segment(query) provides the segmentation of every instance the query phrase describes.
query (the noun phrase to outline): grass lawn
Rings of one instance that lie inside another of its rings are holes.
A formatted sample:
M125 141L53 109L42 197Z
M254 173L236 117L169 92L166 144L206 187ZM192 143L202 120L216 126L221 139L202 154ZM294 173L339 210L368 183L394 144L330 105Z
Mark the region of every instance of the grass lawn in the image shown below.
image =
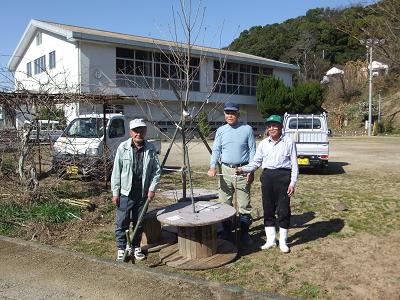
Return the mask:
M301 171L297 188L291 204L292 212L291 227L289 234L290 254L283 254L276 248L265 251L258 250L263 243L265 235L263 226L259 176L261 171L256 172L256 179L252 186L253 223L250 229L253 245L242 250L237 260L219 268L201 271L183 271L160 264L157 268L223 283L237 285L254 290L271 292L308 299L319 298L356 298L360 299L371 298L398 299L400 295L400 263L398 259L397 249L400 245L400 175L399 171L400 157L400 137L378 138L339 138L331 140L331 160L328 175L308 170ZM47 223L46 230L39 231L36 223L30 224L35 217L38 222L53 222L50 216L54 207L31 205L36 211L27 211L15 206L9 207L4 199L0 197L0 220L5 216L9 219L13 209L18 214L20 227L12 223L0 223L0 234L15 236L31 239L34 233L37 240L110 259L115 259L114 226L115 209L112 205L110 191L101 191L101 185L93 186L92 182L60 181L52 191L58 198L89 198L96 206L95 211L73 212L83 220L74 219L52 226ZM160 189L155 200L156 204L172 204L174 200L160 198L161 191L181 189L181 181L177 173L163 175ZM195 188L217 189L217 180L206 175L193 173L193 184ZM139 264L150 266L159 263L158 253L150 253L147 260ZM194 171L206 172L208 167L193 166ZM1 191L11 193L8 186L3 184ZM64 206L56 208L63 215Z

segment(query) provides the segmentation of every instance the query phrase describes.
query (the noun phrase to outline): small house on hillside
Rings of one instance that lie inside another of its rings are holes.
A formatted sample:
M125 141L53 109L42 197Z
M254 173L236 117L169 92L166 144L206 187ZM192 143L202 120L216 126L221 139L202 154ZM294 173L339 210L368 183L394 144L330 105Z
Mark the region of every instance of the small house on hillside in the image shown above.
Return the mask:
M389 66L388 65L378 61L373 61L372 64L372 75L375 77L380 76L387 75L389 70ZM367 77L370 68L368 65L368 68L363 68L362 70L365 74Z
M329 83L330 81L329 77L336 76L344 74L344 71L336 67L332 67L332 68L328 70L323 78L320 83L322 84Z

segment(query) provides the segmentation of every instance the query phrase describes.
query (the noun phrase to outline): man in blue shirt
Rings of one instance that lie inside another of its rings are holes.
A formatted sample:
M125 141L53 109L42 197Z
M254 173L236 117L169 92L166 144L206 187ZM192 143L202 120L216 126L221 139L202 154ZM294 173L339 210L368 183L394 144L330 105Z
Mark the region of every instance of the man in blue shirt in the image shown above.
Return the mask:
M219 177L219 199L227 204L232 205L233 195L236 191L237 197L241 235L241 243L248 244L251 242L248 232L251 221L250 186L254 179L254 173L250 173L243 177L239 177L235 178L235 168L248 164L255 154L256 145L252 127L238 122L240 116L238 104L227 102L224 106L224 115L226 124L218 128L216 134L214 142L208 175L212 177L216 176L217 172L216 166L218 161L220 161L222 174L227 175ZM231 224L230 220L223 222L223 238L229 239L231 232ZM237 180L237 189L235 192L235 180Z
M267 242L260 248L264 250L276 246L276 234L275 225L276 221L275 212L277 215L277 220L280 235L279 242L280 250L285 253L291 251L287 245L288 230L290 223L291 212L290 207L290 198L294 193L299 171L298 170L296 146L290 137L282 134L282 118L277 115L272 115L266 119L268 135L259 145L253 160L247 165L236 169L237 174L253 172L260 166L264 169L260 177L261 182L262 198L264 214L264 222Z

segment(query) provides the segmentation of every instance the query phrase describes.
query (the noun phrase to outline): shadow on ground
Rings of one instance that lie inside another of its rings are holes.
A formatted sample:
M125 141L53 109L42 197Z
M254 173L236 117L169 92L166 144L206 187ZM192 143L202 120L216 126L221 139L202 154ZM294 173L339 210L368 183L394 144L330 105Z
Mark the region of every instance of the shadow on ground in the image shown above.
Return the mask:
M288 240L290 246L294 246L304 244L330 235L333 233L337 233L341 231L344 226L344 220L337 218L333 219L326 221L320 221L303 226L304 229L290 236Z
M344 220L337 218L326 221L311 222L315 217L315 213L311 211L312 212L307 212L297 215L292 215L291 220L291 228L303 228L291 236L289 232L288 244L291 247L307 243L331 235L329 234L340 232L344 226ZM240 255L246 255L260 251L260 247L265 243L265 238L264 225L261 224L250 229L250 234L254 244L241 248ZM279 234L277 230L277 237L279 240Z
M342 167L349 165L349 163L345 162L329 162L328 168L316 168L304 167L300 167L299 170L301 174L314 175L335 175L344 174L345 172L344 168Z

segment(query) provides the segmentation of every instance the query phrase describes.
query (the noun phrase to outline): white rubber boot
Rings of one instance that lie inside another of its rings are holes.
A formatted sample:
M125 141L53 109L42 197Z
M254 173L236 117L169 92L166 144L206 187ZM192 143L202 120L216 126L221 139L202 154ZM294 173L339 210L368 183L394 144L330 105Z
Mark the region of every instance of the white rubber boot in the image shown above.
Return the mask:
M280 228L279 229L280 236L279 240L279 244L280 250L284 253L289 253L290 250L288 246L287 245L288 229Z
M262 250L265 250L276 246L276 231L274 226L270 226L272 227L265 227L266 239L267 237L266 243L263 245L261 247Z

